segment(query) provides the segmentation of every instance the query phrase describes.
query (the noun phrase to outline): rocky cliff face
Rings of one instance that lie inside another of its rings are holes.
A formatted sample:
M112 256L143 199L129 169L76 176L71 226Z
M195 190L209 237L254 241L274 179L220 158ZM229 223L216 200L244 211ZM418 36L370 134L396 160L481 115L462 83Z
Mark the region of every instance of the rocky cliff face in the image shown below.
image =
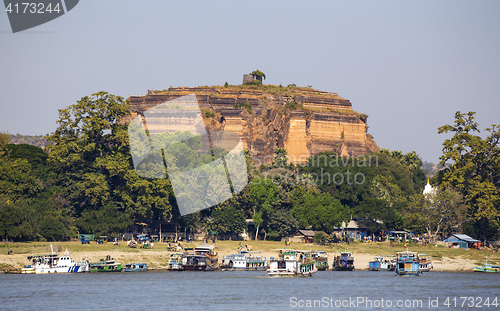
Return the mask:
M272 160L275 147L286 148L290 161L296 164L305 163L307 158L315 154L326 151L334 151L343 156L357 156L368 153L378 151L377 145L367 133L367 115L353 111L350 101L340 97L335 93L322 92L308 88L298 88L280 87L268 85L258 86L240 86L218 87L172 88L161 91L149 91L145 96L130 96L132 118L157 105L176 98L194 93L201 109L205 126L209 131L220 130L235 132L240 135L244 149L249 150L253 158L269 164ZM148 130L152 133L157 132L182 130L189 121L176 118L175 121L159 118L156 123L148 124Z

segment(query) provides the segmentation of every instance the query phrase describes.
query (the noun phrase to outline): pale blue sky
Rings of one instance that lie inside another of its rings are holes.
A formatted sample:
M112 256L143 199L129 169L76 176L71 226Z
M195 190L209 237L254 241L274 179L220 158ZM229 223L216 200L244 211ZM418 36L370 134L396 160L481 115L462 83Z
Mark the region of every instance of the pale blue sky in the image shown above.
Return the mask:
M12 34L6 12L0 12L0 131L32 135L46 134L55 130L59 109L66 107L82 97L100 91L105 91L125 97L145 94L148 89L162 89L174 86L241 84L243 74L258 69L266 73L265 83L286 85L291 83L337 93L352 102L354 110L368 114L369 131L380 147L407 152L414 150L426 161L438 162L445 136L437 134L437 127L452 123L455 111L476 111L481 129L500 123L500 1L249 1L178 1L82 0L75 8L58 19L23 32Z

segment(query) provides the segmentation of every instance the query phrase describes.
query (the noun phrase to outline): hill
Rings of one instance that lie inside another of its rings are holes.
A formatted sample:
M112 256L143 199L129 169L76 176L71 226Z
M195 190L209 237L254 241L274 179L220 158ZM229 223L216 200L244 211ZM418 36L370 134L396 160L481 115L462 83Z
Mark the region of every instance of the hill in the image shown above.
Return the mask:
M343 156L357 156L380 150L371 135L367 134L367 115L353 110L351 102L335 93L325 92L306 87L244 84L243 85L186 87L178 87L161 90L148 91L146 95L128 97L131 104L132 118L157 105L185 95L195 94L204 119L205 126L209 131L220 130L229 131L238 133L242 139L243 149L249 150L252 158L259 159L264 163L271 163L275 148L286 148L290 161L295 164L304 163L308 157L326 151L334 151ZM154 120L148 120L148 128L151 133L169 131L182 130L185 125L195 123L194 118L180 118L165 120L162 116ZM164 126L168 122L168 129Z

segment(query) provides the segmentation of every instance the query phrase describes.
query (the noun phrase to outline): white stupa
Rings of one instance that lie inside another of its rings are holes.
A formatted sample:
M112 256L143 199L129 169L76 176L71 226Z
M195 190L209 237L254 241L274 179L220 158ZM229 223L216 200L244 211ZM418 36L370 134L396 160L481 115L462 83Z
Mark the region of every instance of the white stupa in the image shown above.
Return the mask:
M430 196L430 197L434 196L436 192L436 188L432 187L429 182L429 177L427 180L427 183L423 191L423 195L426 196Z

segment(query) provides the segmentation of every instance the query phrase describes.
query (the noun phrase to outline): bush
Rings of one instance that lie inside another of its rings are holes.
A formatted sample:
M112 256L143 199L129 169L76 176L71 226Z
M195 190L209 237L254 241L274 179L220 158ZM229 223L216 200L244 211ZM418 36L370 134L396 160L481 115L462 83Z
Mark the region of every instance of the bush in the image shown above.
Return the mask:
M322 232L316 232L314 235L313 239L316 244L325 244L325 243L327 236L327 235Z
M250 103L236 103L232 106L235 108L245 108L249 114L252 114L252 107Z
M254 81L244 83L244 85L250 85L261 86L262 84L263 83L259 80L252 80Z
M215 115L212 111L204 109L202 109L202 111L206 118L210 118L215 116Z

